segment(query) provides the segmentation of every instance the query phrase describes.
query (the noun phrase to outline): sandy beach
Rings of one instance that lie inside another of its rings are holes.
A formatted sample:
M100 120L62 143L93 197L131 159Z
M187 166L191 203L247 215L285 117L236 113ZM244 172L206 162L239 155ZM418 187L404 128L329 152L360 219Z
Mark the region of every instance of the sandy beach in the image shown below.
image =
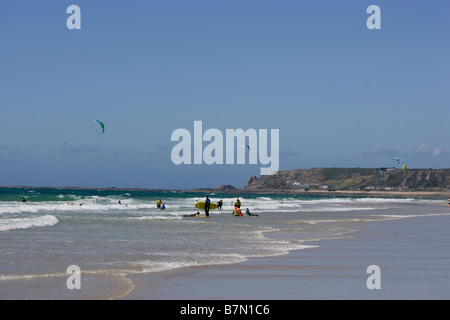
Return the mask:
M162 273L129 275L129 279L135 284L135 288L122 299L191 300L253 300L362 299L366 300L375 299L385 300L400 299L424 300L429 299L450 299L450 217L448 209L443 206L442 214L430 216L372 222L363 224L349 237L343 239L325 240L308 243L317 247L293 251L286 255L262 258L253 258L241 263L228 265L186 268ZM377 265L380 269L380 289L368 289L366 282L371 275L366 271L370 265Z

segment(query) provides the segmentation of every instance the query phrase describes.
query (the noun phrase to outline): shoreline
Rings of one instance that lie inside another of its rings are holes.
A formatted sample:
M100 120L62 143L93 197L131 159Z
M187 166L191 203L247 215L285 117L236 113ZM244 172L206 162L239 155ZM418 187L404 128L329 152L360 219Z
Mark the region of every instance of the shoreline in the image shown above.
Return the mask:
M187 193L199 193L203 194L212 193L228 194L232 195L243 194L257 194L292 195L328 196L349 197L365 197L400 198L414 198L445 199L450 199L450 191L437 191L433 190L427 191L388 191L372 190L368 191L352 190L338 190L332 191L310 190L308 191L292 189L267 189L233 188L227 189L211 188L189 189L158 189L136 188L121 188L111 187L103 188L71 187L47 187L25 186L0 186L0 189L6 189L10 188L19 189L44 189L67 190L75 190L128 191L172 192Z
M134 289L119 300L273 300L346 299L350 300L430 299L450 299L450 254L448 250L450 243L450 211L441 214L362 223L348 238L304 242L305 245L318 246L292 251L285 255L254 258L235 264L191 267L157 273L141 274L130 274L126 277L134 283ZM379 265L381 272L381 289L369 290L366 284L369 276L366 269L371 265Z

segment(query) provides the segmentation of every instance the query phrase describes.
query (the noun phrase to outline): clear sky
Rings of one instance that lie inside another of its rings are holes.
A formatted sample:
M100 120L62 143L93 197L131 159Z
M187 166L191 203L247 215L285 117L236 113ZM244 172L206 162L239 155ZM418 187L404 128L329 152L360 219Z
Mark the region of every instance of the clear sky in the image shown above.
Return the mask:
M48 1L0 0L0 185L167 188L172 189L210 187L226 184L243 187L250 176L260 174L261 164L227 165L174 165L170 154L177 142L170 141L172 132L182 127L193 133L194 121L202 121L204 129L215 128L225 133L225 129L279 129L279 170L286 170L319 167L385 167L397 165L391 157L397 157L410 168L449 168L450 76L450 1L348 0L297 1L289 0L142 0L124 1L60 0ZM65 11L73 3L81 8L81 30L68 30L66 22L71 15ZM369 30L366 25L369 5L378 5L381 10L381 29ZM106 130L101 134L97 119L104 122Z

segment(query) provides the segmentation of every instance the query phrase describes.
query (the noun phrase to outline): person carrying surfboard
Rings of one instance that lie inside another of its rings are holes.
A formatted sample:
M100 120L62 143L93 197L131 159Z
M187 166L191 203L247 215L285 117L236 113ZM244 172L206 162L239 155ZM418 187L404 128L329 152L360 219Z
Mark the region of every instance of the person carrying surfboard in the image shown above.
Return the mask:
M210 200L208 195L206 195L205 204L205 214L208 218L209 216L210 204Z
M235 205L234 215L237 216L242 216L241 210L240 209L241 203L238 197L237 199L234 205Z

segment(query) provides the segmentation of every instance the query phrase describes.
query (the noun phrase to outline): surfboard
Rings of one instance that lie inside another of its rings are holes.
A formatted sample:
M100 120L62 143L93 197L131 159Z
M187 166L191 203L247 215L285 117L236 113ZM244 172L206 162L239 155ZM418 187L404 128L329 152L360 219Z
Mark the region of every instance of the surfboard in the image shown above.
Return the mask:
M205 201L200 201L195 204L195 208L199 209L203 209L204 211L205 207ZM215 203L211 202L210 205L210 210L217 209L218 207L219 206Z
M239 216L243 216L243 215L240 209L236 207L234 209L234 214L237 216L235 213L238 213Z

